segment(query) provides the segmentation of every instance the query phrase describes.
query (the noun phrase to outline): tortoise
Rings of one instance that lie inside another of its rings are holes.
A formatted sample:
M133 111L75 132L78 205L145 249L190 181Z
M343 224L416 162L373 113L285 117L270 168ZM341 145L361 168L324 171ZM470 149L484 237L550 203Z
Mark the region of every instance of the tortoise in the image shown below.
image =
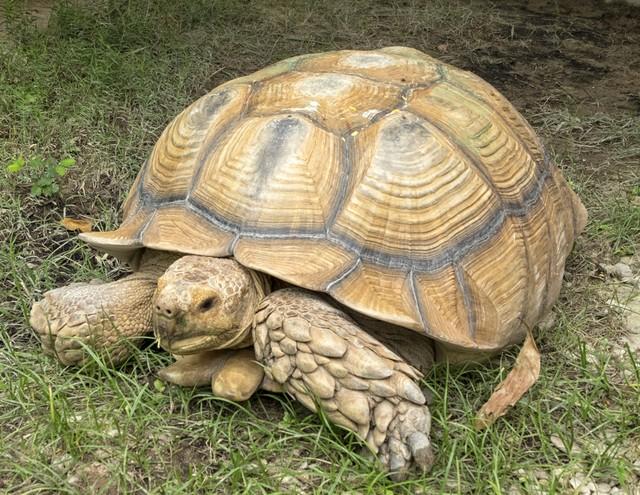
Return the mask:
M238 401L247 399L258 389L287 392L311 411L322 409L329 420L356 433L398 479L406 476L412 466L428 470L433 460L430 439L430 414L419 382L435 360L476 361L518 343L548 312L558 297L566 259L586 220L586 210L549 157L531 126L497 90L475 75L446 64L410 47L391 47L369 51L338 51L293 57L217 87L180 113L165 129L137 177L124 204L123 222L116 231L81 233L81 239L133 266L134 273L115 282L78 284L52 290L33 306L30 323L42 338L43 349L68 365L85 361L87 346L108 355L114 365L124 360L131 349L130 342L153 331L161 346L179 358L159 374L162 378L183 385L210 385L216 395Z

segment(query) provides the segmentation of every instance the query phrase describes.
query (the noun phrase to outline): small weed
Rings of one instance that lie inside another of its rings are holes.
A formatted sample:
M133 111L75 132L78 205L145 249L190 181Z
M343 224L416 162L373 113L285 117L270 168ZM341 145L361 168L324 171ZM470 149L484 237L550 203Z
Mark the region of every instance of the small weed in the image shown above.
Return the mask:
M59 192L60 188L59 181L76 162L73 158L67 158L57 161L52 158L45 158L38 156L33 157L27 161L24 157L20 156L9 163L6 167L6 171L13 175L18 177L21 181L30 184L30 194L35 197L40 196L45 196L49 197Z

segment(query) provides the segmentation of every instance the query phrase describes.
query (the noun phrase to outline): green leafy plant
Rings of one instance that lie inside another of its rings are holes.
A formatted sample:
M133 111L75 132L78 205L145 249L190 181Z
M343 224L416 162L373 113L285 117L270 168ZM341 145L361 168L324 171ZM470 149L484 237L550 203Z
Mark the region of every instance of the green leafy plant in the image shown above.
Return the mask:
M12 174L20 174L28 180L31 184L30 194L34 196L45 196L49 197L59 192L59 180L67 173L69 169L75 165L75 159L68 157L58 161L52 158L45 158L36 156L26 161L22 155L12 161L5 167L6 171Z

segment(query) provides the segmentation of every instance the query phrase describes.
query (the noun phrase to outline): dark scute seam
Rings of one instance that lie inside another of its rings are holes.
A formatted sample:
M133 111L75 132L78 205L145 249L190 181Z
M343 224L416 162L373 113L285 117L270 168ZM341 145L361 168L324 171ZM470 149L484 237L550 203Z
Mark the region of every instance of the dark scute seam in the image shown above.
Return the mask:
M315 230L291 232L290 229L243 229L233 222L212 213L206 206L188 195L186 199L179 197L173 197L157 200L144 190L144 177L147 171L145 166L139 186L140 202L145 208L150 209L183 204L190 209L223 231L232 232L239 236L255 237L265 239L326 239L358 257L362 261L390 268L412 269L429 272L438 271L454 259L460 259L492 237L501 228L507 215L514 217L525 217L540 198L545 182L550 176L549 167L543 167L541 173L537 174L536 181L530 189L524 193L522 202L518 203L506 201L498 194L493 183L486 178L488 184L502 203L502 208L487 222L480 229L465 237L437 255L427 259L417 258L390 254L369 248L363 248L361 244L345 235L341 235L326 230ZM216 145L244 115L246 108L245 102L245 109L211 140L204 156L208 156L210 149ZM458 149L474 163L473 157L469 156L463 147L458 144ZM450 136L436 125L430 122L450 140ZM333 211L336 217L342 206L338 205ZM202 162L197 173L201 173L204 164ZM345 202L346 193L339 199ZM199 177L194 177L191 187ZM428 122L420 115L415 116ZM345 175L352 177L351 173Z
M418 312L422 326L424 331L427 335L431 335L432 331L426 317L426 312L424 307L422 301L418 295L416 284L417 284L416 276L415 272L411 270L408 275L410 284L410 287L415 306Z
M158 210L155 210L151 212L151 213L147 218L145 222L138 231L134 239L142 243L142 239L147 230L151 224L153 219L156 217Z
M338 216L342 211L347 198L347 193L353 189L349 187L355 179L353 159L353 137L349 135L341 139L342 144L341 175L339 178L339 183L336 195L334 199L334 203L331 208L330 215L325 224L325 236L329 237L331 228L334 226Z
M464 269L459 262L454 262L453 265L456 283L462 295L463 300L467 316L467 320L469 336L475 344L476 342L476 330L477 324L473 301L469 288L465 279Z

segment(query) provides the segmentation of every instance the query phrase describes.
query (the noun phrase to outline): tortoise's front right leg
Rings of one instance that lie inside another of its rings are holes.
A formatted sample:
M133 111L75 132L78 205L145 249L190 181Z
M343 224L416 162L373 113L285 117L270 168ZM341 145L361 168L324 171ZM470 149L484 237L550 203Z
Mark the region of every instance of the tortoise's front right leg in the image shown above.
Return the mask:
M153 297L158 277L152 273L135 273L117 281L108 283L76 283L46 292L44 298L33 305L29 323L40 336L44 353L55 356L65 365L82 364L88 357L85 346L94 350L115 365L122 361L130 354L131 346L140 342L140 338L151 331Z
M299 289L282 289L267 296L256 312L254 334L256 358L263 363L267 377L280 385L306 407L315 412L320 407L330 420L359 434L395 479L403 479L412 465L424 471L431 467L433 457L429 436L431 415L425 404L425 398L417 383L421 374L400 357L362 329L348 316L316 295Z

